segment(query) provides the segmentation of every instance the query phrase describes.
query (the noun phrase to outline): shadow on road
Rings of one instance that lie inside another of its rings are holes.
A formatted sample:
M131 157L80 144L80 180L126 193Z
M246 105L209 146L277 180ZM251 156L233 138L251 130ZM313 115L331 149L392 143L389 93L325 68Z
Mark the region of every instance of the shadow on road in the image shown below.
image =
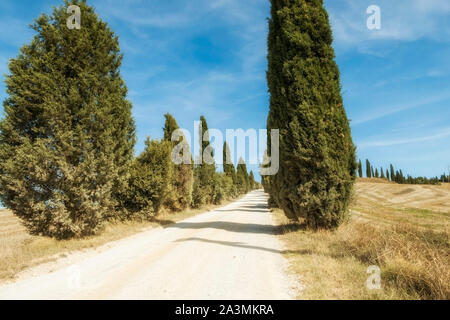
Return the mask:
M228 246L242 248L258 250L274 253L279 254L301 254L310 253L306 250L281 250L263 247L250 245L240 242L235 242L223 241L213 240L201 238L197 238L193 237L195 238L190 238L180 239L175 242L179 242L196 241L226 246Z
M193 229L218 229L225 230L231 232L246 233L267 234L274 235L285 234L289 232L294 232L298 230L304 229L304 225L300 224L294 223L287 225L277 226L257 224L242 223L221 221L214 221L210 222L182 222L166 226L166 228Z

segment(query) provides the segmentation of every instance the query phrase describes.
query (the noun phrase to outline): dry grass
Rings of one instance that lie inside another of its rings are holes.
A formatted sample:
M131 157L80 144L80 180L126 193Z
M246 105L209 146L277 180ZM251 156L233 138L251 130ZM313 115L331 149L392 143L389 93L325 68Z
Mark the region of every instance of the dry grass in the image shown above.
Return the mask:
M112 223L108 223L98 235L81 239L63 240L56 240L48 237L34 236L29 235L26 229L21 225L20 220L8 211L4 210L0 210L0 282L6 280L13 279L19 272L42 263L53 261L73 251L97 247L111 241L118 240L145 230L174 223L213 209L220 206L209 205L200 209L189 209L179 213L163 213L151 221L133 221ZM222 206L227 203L219 205Z
M351 209L352 219L335 231L324 231L314 232L305 230L301 224L296 226L289 223L280 210L273 210L283 230L281 237L287 247L286 254L290 261L292 272L300 276L305 289L297 295L299 299L450 299L450 270L449 213L444 210L450 208L450 189L447 185L437 186L419 186L412 191L407 192L408 195L426 187L431 195L438 195L431 200L421 194L410 202L404 201L405 191L408 187L392 184L358 182L356 186L356 196ZM366 288L367 268L371 265L378 265L381 270L382 290L370 290ZM441 202L445 204L440 211L424 209L423 203L431 203L434 210ZM413 207L419 203L419 208Z

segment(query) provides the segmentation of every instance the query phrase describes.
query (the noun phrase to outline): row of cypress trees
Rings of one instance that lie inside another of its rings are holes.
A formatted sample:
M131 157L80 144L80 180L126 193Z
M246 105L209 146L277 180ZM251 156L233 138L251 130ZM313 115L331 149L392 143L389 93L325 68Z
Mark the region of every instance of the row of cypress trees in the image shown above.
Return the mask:
M356 174L355 150L348 121L341 96L340 75L332 45L332 34L327 13L321 0L271 0L271 17L269 21L268 52L268 67L267 78L270 95L270 106L267 124L268 132L272 129L279 129L280 136L279 149L279 170L277 174L263 179L265 190L270 193L269 205L281 208L289 218L296 220L304 219L310 228L335 228L345 220ZM272 151L269 143L269 157Z
M16 58L10 60L6 86L8 97L4 102L4 116L0 123L0 195L2 203L20 217L31 233L61 238L81 237L96 233L105 221L113 219L150 218L162 210L180 211L190 206L197 207L235 197L254 188L244 163L239 163L237 172L233 165L227 165L222 173L217 173L214 165L175 165L170 159L174 144L169 137L178 126L174 118L167 113L163 140L147 140L145 149L138 157L134 158L135 126L131 111L132 106L127 97L127 87L119 72L123 57L120 51L118 38L85 1L66 1L64 6L55 7L51 15L42 14L31 26L37 33L29 44L24 45ZM82 13L82 27L78 30L71 30L66 25L67 17L66 8L71 4L79 5ZM206 120L202 116L203 128L207 129ZM210 142L205 142L202 149L207 148Z
M445 173L440 177L434 177L430 178L424 177L414 177L409 174L405 176L402 170L396 170L392 164L390 164L389 169L384 170L381 166L379 171L378 168L374 168L368 159L366 159L366 178L379 178L394 182L401 184L438 184L442 182L448 182L449 178ZM363 166L361 160L359 160L358 165L358 175L360 178L364 178L363 171Z

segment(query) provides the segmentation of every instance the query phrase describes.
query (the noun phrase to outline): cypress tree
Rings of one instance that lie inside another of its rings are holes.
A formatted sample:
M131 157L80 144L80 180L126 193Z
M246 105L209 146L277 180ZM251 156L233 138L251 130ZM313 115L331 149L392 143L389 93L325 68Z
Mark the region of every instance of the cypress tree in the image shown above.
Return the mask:
M359 160L358 167L358 173L360 178L363 178L363 175L362 164L361 160Z
M371 178L372 176L372 172L371 165L368 159L366 159L366 176L367 178Z
M371 178L374 178L375 176L374 168L371 166Z
M193 194L192 203L194 207L199 207L205 204L212 203L214 202L214 197L215 173L215 164L208 164L203 160L201 164L197 165L194 170L194 179ZM200 120L202 125L201 130L199 133L200 140L200 156L203 157L205 150L209 151L211 149L209 135L205 134L208 130L208 126L205 117L201 115ZM213 156L214 154L211 150L210 154Z
M386 179L389 180L390 180L390 175L388 169L386 169Z
M172 135L175 130L179 129L179 126L175 118L169 113L168 113L164 115L165 119L165 124L163 130L164 140L167 141L172 141ZM180 142L182 139L183 138L180 138Z
M384 179L385 179L385 176L383 168L381 166L381 171L380 169L381 174L381 178Z
M180 211L185 209L190 206L192 199L193 177L193 164L175 164L171 161L169 165L173 166L173 177L171 177L171 182L168 188L169 190L169 194L164 205L172 211ZM172 135L175 130L180 129L175 119L171 114L167 113L165 116L165 125L163 129L164 136L164 140L170 142L173 149L177 143L184 143L188 144L184 137L180 137L179 141L172 141ZM189 148L185 148L187 151Z
M379 175L378 168L376 168L375 173L375 177L378 178L379 178Z
M246 164L244 160L241 157L240 159L237 166L237 184L239 193L242 194L248 193L249 189L249 181Z
M135 140L135 128L131 113L131 103L126 99L127 88L120 74L121 57L118 38L111 30L84 1L71 1L81 8L82 22L81 29L70 30L66 24L68 16L66 12L69 2L65 1L66 6L55 7L51 15L44 14L35 20L32 29L37 33L29 44L23 46L18 56L9 62L10 74L5 77L8 96L4 103L5 117L0 123L0 192L2 202L24 221L26 226L32 233L62 238L78 237L95 233L106 218L114 213L119 203L113 195L126 187L129 165L132 159Z
M234 197L238 196L237 185L237 181L236 170L233 163L232 164L232 160L230 157L231 153L228 145L226 141L224 142L223 151L223 168L224 174L232 179L232 185L229 196Z
M267 77L270 96L270 109L268 117L268 129L280 129L280 165L278 173L271 179L270 194L279 207L283 209L287 217L294 219L305 218L308 226L314 228L336 228L344 219L347 212L353 184L356 177L356 169L355 148L353 144L349 124L343 104L341 93L339 69L334 59L335 55L332 46L332 35L327 13L321 0L271 0L271 18L269 22L268 53L268 68ZM269 142L269 156L272 148Z
M256 182L255 180L253 171L250 171L249 178L249 184L250 190L252 190L256 189L257 185L256 187Z
M398 182L402 184L402 182L403 184L405 179L402 171L402 169L401 171L400 169L399 174Z
M396 177L395 175L394 168L392 164L390 164L390 177L391 181L395 181L395 177Z
M226 141L224 142L223 151L223 170L225 174L233 179L233 183L237 182L236 181L236 170L232 161L230 158L231 153L228 145Z

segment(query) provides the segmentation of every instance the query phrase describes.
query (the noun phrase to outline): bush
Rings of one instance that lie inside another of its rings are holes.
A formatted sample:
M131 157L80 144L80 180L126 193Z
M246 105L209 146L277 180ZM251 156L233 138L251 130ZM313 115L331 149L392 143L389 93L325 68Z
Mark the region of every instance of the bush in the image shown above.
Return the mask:
M123 205L127 210L129 218L136 218L149 219L158 214L167 197L170 184L173 174L173 167L171 164L171 156L172 146L171 142L146 139L146 148L138 158L136 158L131 168L129 185L126 191L122 196L124 202Z
M221 201L227 200L233 198L234 194L234 191L232 178L222 173L216 173L214 177L213 190L213 203L215 204L219 204L223 202Z

